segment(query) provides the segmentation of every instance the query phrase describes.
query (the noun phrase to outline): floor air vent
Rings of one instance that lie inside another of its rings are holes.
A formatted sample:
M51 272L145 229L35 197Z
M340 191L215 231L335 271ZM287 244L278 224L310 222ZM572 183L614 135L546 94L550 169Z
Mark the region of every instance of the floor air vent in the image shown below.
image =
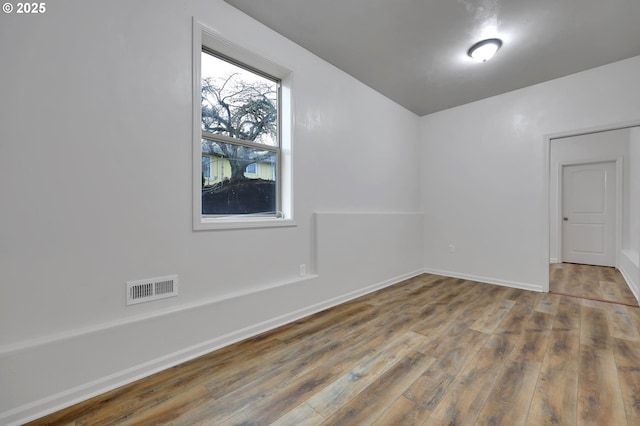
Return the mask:
M127 282L127 305L135 304L176 296L178 293L178 278L176 274L172 276L170 276L141 280L131 281Z

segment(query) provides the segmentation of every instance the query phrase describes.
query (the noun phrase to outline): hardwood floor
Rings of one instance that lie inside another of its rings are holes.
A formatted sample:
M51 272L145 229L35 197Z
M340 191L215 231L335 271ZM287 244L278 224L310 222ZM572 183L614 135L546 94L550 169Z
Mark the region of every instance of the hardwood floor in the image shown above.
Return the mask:
M562 263L550 265L550 293L560 294L634 306L638 306L638 302L625 281L621 273L616 268L579 264Z
M97 397L41 419L31 424L132 425L161 424L186 425L446 425L640 425L640 308L550 294L532 292L425 274L214 352Z

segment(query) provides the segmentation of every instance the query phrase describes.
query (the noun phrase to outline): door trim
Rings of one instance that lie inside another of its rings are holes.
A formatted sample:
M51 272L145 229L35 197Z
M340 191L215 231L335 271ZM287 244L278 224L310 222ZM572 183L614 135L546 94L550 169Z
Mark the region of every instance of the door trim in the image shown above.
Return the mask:
M560 132L544 134L542 137L543 141L542 145L544 162L544 171L542 192L545 196L542 205L543 210L541 213L545 218L545 233L543 239L542 255L539 260L542 273L544 280L541 284L541 288L542 292L549 292L550 273L549 274L550 250L550 189L551 157L551 140L560 138L623 129L640 126L640 118L628 121L610 123L598 126L586 128L582 128Z
M617 268L619 265L619 254L621 249L623 210L623 176L624 157L603 157L586 160L576 161L571 161L558 163L556 185L556 192L557 196L556 203L556 216L557 220L556 225L557 245L556 250L556 259L558 263L562 263L562 218L563 214L562 210L563 190L563 167L568 166L584 165L613 162L615 165L616 185L615 192L615 228L614 232L615 244L614 263Z

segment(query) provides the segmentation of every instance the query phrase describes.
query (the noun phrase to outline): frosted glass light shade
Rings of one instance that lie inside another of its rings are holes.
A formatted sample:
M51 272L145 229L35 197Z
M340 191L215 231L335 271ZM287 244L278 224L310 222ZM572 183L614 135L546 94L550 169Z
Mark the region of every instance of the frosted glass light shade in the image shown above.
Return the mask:
M469 49L468 54L470 57L480 62L484 62L493 57L498 50L502 44L502 40L495 38L490 39L486 39L476 43Z

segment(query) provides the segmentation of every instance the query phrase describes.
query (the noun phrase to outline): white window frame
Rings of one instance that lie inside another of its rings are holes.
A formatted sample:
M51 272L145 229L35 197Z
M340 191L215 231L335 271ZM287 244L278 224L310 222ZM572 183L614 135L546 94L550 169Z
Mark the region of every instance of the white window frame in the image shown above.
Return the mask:
M193 50L192 54L193 78L193 133L192 137L193 165L192 194L193 204L193 229L197 231L221 229L278 227L296 225L293 219L292 148L293 111L291 90L293 74L290 70L229 41L223 38L215 31L193 18ZM201 142L202 138L201 119L201 52L204 47L279 79L281 84L279 111L280 157L280 166L276 189L280 203L278 215L273 216L232 215L226 216L202 216L202 151Z

